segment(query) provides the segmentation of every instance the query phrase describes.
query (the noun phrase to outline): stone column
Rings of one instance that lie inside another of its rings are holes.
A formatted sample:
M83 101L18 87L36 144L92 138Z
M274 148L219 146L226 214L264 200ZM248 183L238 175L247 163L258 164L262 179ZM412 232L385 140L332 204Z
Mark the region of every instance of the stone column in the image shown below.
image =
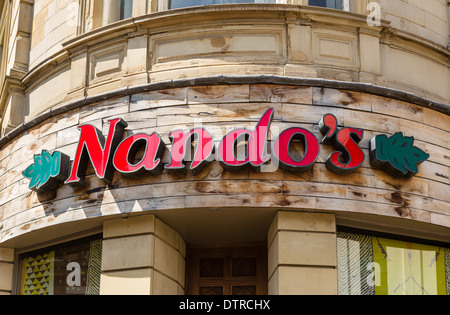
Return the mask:
M337 294L337 283L336 232L335 215L329 214L279 211L276 216L269 230L268 237L268 243L269 247L268 258L269 294L292 295L333 295Z
M185 282L185 260L186 246L184 241L178 233L153 215L147 215L104 222L104 236L102 259L101 295L124 295L128 294L139 295L145 295L184 294Z
M0 295L11 295L12 291L13 274L14 260L14 249L0 248Z

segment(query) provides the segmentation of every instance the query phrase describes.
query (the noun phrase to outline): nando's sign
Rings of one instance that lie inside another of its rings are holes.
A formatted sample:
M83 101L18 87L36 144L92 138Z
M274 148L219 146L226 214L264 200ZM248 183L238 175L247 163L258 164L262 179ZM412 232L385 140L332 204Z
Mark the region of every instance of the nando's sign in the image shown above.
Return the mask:
M195 144L189 168L195 175L216 158L226 170L235 171L249 166L260 172L270 162L286 171L303 172L311 169L318 158L321 145L331 145L336 150L326 159L326 166L331 172L343 175L352 173L362 165L366 157L359 145L364 136L364 130L350 127L339 128L337 118L331 114L326 114L319 123L319 129L323 136L320 142L310 130L299 127L293 127L282 131L274 141L268 141L270 127L274 114L274 109L270 108L262 116L254 129L235 129L225 135L216 148L212 135L204 128L198 127L188 131L178 130L172 131L169 135L172 145L170 153L170 162L163 164L163 156L167 149L161 137L156 133L139 133L123 139L124 131L127 126L126 122L120 118L109 120L109 131L106 136L93 125L83 125L78 127L81 133L76 152L72 164L70 157L60 152L50 152L43 150L41 155L34 155L34 164L28 167L22 174L31 180L29 188L39 192L47 192L57 189L60 184L83 185L89 161L92 165L96 175L107 183L111 183L115 170L126 176L141 176L147 173L157 176L164 170L186 172L186 165L193 143ZM403 136L401 132L391 136L379 135L370 140L370 162L373 167L382 169L394 177L411 177L418 173L418 165L428 159L429 155L413 145L415 138ZM304 149L293 157L290 148L293 141L300 141ZM236 149L242 143L246 143L244 154L236 155Z

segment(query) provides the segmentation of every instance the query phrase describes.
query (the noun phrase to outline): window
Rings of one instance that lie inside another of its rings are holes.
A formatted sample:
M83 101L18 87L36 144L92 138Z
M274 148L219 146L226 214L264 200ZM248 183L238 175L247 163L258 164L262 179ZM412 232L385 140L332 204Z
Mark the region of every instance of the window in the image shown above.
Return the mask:
M6 61L8 42L8 37L9 21L10 23L9 17L11 8L7 1L3 3L3 8L0 0L0 93L3 86L3 82L5 78L6 74L6 67L7 59Z
M426 245L413 242L373 236L343 232L338 232L338 293L344 295L450 295L450 249L441 245Z
M127 19L132 17L133 0L104 0L103 21L103 25L105 25L121 20Z
M92 13L93 17L92 25L93 23L93 28L97 28L103 26L122 20L127 19L132 17L133 4L133 0L92 0L92 5L93 11L91 14L88 9L86 13L89 17Z
M20 256L21 265L19 295L99 295L100 291L101 260L102 252L102 242L101 235L93 238L89 238L25 254Z
M350 11L350 0L309 0L309 5L314 6L324 7L341 10Z
M186 266L187 280L187 294L192 295L263 295L267 294L267 250L266 243L260 245L248 244L229 246L222 245L212 246L188 246Z
M276 3L276 0L169 0L169 8L172 9L183 8L188 7L206 5L223 4L227 4L250 3Z

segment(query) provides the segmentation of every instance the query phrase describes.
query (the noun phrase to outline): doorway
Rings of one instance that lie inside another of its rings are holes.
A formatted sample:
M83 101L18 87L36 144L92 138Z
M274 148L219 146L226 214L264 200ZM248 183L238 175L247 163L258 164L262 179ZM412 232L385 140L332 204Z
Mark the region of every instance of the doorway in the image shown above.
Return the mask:
M186 293L189 295L267 295L268 286L267 265L267 242L258 242L254 243L193 245L187 245L186 270Z

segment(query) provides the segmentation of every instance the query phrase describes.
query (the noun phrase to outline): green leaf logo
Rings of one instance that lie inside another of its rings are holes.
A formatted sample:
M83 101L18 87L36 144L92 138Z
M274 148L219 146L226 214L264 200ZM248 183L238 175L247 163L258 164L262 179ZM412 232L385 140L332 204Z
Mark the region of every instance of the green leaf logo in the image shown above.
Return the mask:
M390 137L386 135L379 135L372 139L370 143L370 162L373 167L382 169L394 177L411 177L419 173L418 166L429 158L430 155L418 148L414 146L414 137L406 137L400 132Z
M56 188L68 178L69 174L69 170L70 158L66 155L60 152L55 152L51 155L47 150L43 150L41 155L34 155L34 164L31 165L22 173L24 177L31 179L29 188L35 191L42 192L48 192Z

